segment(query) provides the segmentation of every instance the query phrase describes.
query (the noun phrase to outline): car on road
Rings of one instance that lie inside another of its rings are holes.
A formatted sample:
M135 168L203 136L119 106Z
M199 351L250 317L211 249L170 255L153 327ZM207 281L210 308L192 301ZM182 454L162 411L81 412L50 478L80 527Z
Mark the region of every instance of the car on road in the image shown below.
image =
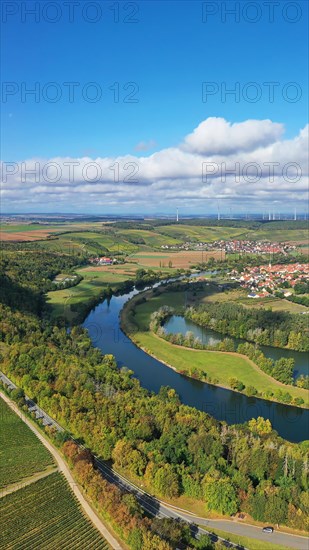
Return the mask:
M263 527L262 531L265 533L273 533L274 529L274 528L270 526L265 526L267 527Z

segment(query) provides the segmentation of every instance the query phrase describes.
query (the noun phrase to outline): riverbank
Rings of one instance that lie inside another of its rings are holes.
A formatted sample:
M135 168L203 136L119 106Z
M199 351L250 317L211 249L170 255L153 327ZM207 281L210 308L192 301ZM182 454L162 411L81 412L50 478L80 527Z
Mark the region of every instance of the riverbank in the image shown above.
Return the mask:
M109 299L112 295L116 295L129 292L137 282L136 273L139 267L132 264L121 264L113 266L89 266L76 270L77 274L83 278L76 286L60 290L51 291L47 293L47 303L49 306L51 321L59 324L72 326L82 323L92 308L105 299ZM161 270L152 270L156 276L151 282L155 282L170 276L172 270L166 269ZM149 280L145 280L145 284L149 284Z
M235 352L227 352L199 350L176 345L166 341L148 330L151 314L163 305L175 306L179 300L175 292L154 295L151 290L133 298L126 304L121 312L121 328L132 341L145 352L175 371L191 378L238 393L246 395L246 388L253 387L259 392L254 397L279 403L285 403L275 396L269 396L268 391L273 393L279 390L283 393L288 392L293 399L300 398L304 400L304 405L290 404L303 408L308 408L308 391L301 388L283 384L262 371L256 364L247 357ZM245 387L244 391L235 390L228 385L228 381L231 377L242 381Z

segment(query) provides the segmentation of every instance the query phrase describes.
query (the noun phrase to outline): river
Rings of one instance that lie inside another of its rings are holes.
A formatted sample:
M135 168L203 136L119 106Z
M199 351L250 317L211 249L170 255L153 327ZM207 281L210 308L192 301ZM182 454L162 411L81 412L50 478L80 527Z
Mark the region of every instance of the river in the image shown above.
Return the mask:
M134 290L122 296L114 296L110 299L104 301L91 310L83 324L88 330L94 346L98 347L106 354L113 354L116 358L119 367L125 366L134 371L135 375L140 381L141 385L151 391L158 392L161 386L169 386L175 389L183 403L194 407L210 414L219 420L225 420L228 424L242 423L254 417L262 416L269 419L274 427L283 438L296 442L309 438L308 430L309 422L309 410L281 404L246 396L232 391L207 384L179 374L147 354L136 346L121 330L119 314L125 302L140 291Z

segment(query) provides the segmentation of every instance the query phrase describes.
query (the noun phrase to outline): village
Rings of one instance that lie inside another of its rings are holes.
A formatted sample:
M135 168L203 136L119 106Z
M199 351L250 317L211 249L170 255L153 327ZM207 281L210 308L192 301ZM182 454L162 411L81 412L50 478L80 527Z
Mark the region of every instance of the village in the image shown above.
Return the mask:
M111 265L119 263L117 259L103 256L104 257L93 257L89 258L89 262L93 265L99 265L97 266L107 265Z
M161 249L178 250L188 250L223 251L230 254L236 253L257 254L281 254L285 255L290 252L296 249L297 246L282 242L257 241L247 240L218 240L213 242L199 242L187 241L184 243L177 245L162 245Z
M273 265L271 264L245 268L245 270L239 274L235 269L230 272L231 279L240 282L242 287L250 290L248 298L260 298L272 295L277 291L283 291L284 297L288 298L293 294L293 290L297 284L304 283L309 283L309 264L301 264L297 263L284 265L278 264Z

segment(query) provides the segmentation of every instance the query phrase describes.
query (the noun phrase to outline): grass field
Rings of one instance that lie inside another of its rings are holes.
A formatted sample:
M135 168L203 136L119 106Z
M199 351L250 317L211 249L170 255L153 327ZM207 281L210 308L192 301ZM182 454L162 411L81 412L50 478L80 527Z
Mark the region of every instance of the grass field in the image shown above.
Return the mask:
M134 278L136 269L130 264L123 265L107 267L90 267L78 269L77 273L83 276L83 280L76 286L67 289L52 291L47 294L47 301L52 309L51 316L53 320L61 318L67 321L71 322L82 314L86 307L92 300L100 298L109 287L114 291L119 288L120 284L129 279Z
M301 313L309 310L306 306L288 301L289 300L273 297L268 297L256 299L252 299L248 298L248 291L240 288L222 292L215 292L206 295L202 292L198 293L196 301L205 302L211 301L218 302L234 302L249 308L268 308L274 311L287 311L294 314Z
M262 541L243 536L233 534L216 529L211 528L210 531L215 534L223 538L239 545L239 546L243 546L251 550L291 550L290 547L283 546L267 542L268 541Z
M53 464L52 456L23 422L6 404L0 397L0 420L1 424L0 437L0 488L19 481L37 472L45 470L49 465Z
M255 387L259 393L263 393L280 389L289 392L293 398L302 397L308 405L308 390L282 384L260 370L254 363L244 356L234 353L228 353L199 350L194 350L174 345L160 338L148 330L151 313L157 310L163 305L168 305L175 308L182 306L187 299L184 293L172 292L164 292L136 306L135 315L130 315L129 305L124 310L122 318L125 330L129 333L136 344L169 366L173 367L177 370L186 373L190 376L196 368L205 378L209 376L218 380L217 385L228 388L228 379L234 377L242 382L246 387L251 386Z
M109 548L108 544L83 514L78 503L65 480L60 473L53 473L47 477L0 499L0 548L14 550L42 549L46 550L65 549L79 549L104 550Z
M89 266L75 271L84 278L77 286L61 290L52 291L47 293L47 301L51 308L51 317L53 321L61 318L69 323L82 322L84 314L88 308L88 304L103 297L105 290L110 289L116 292L123 282L135 279L137 270L140 266L134 263L126 263L107 266ZM166 276L173 274L173 269L164 268L162 271ZM161 271L159 268L154 268L153 271Z

